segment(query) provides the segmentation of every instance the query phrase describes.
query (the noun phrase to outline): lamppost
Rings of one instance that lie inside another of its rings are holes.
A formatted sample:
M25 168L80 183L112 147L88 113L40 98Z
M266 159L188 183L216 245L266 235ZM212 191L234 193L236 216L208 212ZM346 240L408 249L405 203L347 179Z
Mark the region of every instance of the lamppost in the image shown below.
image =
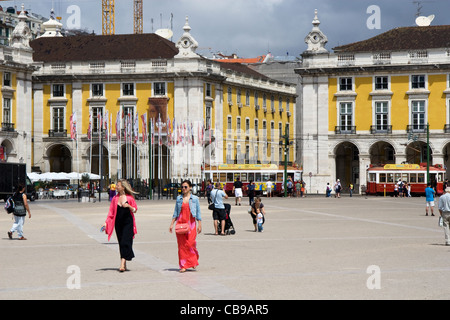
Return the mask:
M431 182L430 171L430 126L428 122L427 125L427 183L429 183Z
M285 135L284 135L279 138L283 139L280 141L280 145L283 145L284 142L284 183L284 197L287 197L287 174L288 158L288 154L290 146L290 145L294 142L289 140L289 126L290 125L286 124L285 131Z

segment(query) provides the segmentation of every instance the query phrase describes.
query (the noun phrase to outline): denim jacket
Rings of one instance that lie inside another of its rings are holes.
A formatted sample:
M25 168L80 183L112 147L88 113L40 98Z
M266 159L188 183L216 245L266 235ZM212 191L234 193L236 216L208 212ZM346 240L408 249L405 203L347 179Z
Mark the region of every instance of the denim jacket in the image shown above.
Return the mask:
M192 215L196 220L200 221L202 220L201 215L199 198L197 196L191 195L189 201L189 203L190 211ZM177 198L174 212L173 217L174 219L178 219L178 218L180 214L183 202L183 196L179 195Z

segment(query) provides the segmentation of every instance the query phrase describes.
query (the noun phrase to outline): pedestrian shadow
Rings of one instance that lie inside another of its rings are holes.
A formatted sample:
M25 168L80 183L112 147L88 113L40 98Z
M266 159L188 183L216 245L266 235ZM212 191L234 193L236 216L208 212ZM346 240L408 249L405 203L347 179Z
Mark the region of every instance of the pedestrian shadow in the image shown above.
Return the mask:
M114 271L118 272L119 270L119 268L115 267L117 268L113 268L109 267L110 268L103 268L94 270L98 272L103 271Z

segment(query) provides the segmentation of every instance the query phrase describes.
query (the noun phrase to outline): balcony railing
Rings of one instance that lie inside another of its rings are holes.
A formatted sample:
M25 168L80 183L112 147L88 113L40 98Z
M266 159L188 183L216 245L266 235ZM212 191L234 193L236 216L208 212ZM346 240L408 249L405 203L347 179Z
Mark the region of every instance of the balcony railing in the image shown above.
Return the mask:
M450 124L446 124L444 127L444 132L446 133L450 133Z
M356 126L336 126L335 129L335 133L338 134L356 134Z
M422 133L426 132L427 125L425 124L415 124L413 125L408 125L407 128L407 133L414 132Z
M371 134L378 134L382 133L387 134L392 134L392 126L390 125L373 125L370 130L371 132Z
M48 135L49 137L54 138L52 137L58 138L63 137L67 137L67 130L65 129L63 130L49 130Z
M8 132L13 132L15 131L14 127L14 123L2 123L2 126L1 131Z

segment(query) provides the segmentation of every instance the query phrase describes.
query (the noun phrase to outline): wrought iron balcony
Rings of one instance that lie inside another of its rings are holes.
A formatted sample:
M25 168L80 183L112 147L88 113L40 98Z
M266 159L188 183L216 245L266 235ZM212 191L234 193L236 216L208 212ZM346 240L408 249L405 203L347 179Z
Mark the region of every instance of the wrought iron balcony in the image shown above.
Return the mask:
M15 131L14 127L14 123L2 123L2 126L1 131L6 132L13 132Z
M446 124L444 127L444 132L446 133L450 133L450 124Z
M52 138L54 137L56 138L67 137L67 131L66 129L62 130L62 129L60 130L49 130L48 135L48 136Z
M416 133L422 133L426 132L427 126L426 124L416 124L412 125L408 125L407 128L407 133L415 132Z
M335 134L356 134L356 126L336 126L335 129Z
M371 132L371 134L392 134L392 125L373 125L370 130Z

